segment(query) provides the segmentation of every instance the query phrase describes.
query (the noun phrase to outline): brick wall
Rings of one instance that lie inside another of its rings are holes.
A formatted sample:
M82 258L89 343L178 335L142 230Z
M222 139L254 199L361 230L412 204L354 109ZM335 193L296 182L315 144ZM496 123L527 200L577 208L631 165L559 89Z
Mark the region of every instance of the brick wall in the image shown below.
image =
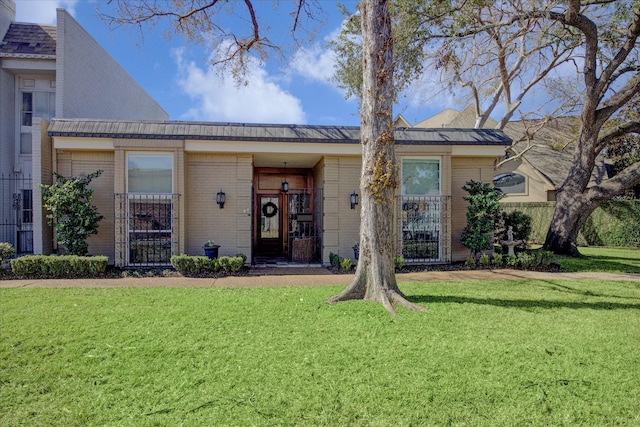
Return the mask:
M95 118L149 120L166 120L169 116L120 65L65 11L58 8L57 58L56 65L56 84L59 95L56 100L57 117Z

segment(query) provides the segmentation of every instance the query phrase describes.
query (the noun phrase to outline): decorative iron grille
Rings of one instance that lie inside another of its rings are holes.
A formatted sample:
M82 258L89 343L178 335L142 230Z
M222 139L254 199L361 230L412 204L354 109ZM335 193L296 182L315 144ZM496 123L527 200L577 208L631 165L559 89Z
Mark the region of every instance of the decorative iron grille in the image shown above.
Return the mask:
M117 266L136 267L147 267L166 266L170 265L170 256L178 252L179 244L179 194L146 194L116 193L115 198L115 261Z
M33 183L31 177L20 174L2 174L0 177L0 241L11 243L16 250L16 254L22 254L33 253Z
M399 251L407 263L448 263L451 259L451 233L450 229L451 215L451 196L398 196L396 205L398 209L397 215L398 221L398 245Z
M321 244L321 235L320 231L322 228L321 219L322 193L321 189L291 189L286 195L288 207L288 239L289 257L292 262L311 262L320 258Z

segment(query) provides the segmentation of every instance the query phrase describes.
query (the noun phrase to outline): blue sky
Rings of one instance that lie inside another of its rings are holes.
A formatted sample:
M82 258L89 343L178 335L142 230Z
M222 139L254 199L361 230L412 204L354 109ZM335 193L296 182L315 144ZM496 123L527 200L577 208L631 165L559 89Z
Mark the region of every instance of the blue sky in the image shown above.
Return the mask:
M284 58L270 57L264 66L252 66L249 86L237 87L231 78L221 79L209 66L207 61L212 53L203 46L188 43L180 37L165 38L162 20L155 26L144 26L142 34L131 26L112 29L97 15L96 8L108 13L106 0L16 0L18 21L55 24L55 11L58 7L66 9L116 61L144 87L168 113L171 120L187 120L229 122L284 123L330 125L359 125L356 99L346 100L343 94L331 80L333 69L333 54L324 47L325 41L339 31L342 18L334 1L318 0L323 12L320 18L323 22L316 25L315 40L294 46L289 35L291 1L281 0L277 10L271 1L257 1L258 16L267 18L262 28L271 27L269 38L278 43L283 42L289 47ZM394 107L394 116L402 114L412 125L446 108L461 108L450 96L426 97L417 86L403 95L399 104ZM239 31L243 17L229 18L224 23L230 31ZM342 0L350 8L355 7L356 1ZM299 39L305 40L303 32Z

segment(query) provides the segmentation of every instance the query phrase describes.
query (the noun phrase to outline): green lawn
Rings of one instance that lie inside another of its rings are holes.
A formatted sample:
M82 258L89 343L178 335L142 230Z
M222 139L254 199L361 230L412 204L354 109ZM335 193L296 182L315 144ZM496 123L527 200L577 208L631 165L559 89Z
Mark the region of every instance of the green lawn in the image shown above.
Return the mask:
M0 289L0 426L225 426L229 425L376 426L468 425L477 426L550 425L559 426L640 425L640 282L525 280L513 281L407 284L400 286L410 299L429 308L424 314L400 309L394 318L379 305L360 301L327 305L325 299L339 291L340 287L235 289L172 288L136 289Z
M579 251L585 257L580 259L564 257L558 257L563 270L573 272L577 271L586 272L619 272L640 274L640 248L620 248L598 247L580 247Z

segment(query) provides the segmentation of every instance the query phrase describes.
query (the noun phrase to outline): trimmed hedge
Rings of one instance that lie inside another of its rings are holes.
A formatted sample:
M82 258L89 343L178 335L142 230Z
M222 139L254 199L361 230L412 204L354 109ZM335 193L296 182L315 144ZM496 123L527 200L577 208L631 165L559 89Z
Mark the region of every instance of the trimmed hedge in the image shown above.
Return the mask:
M11 269L13 274L21 276L43 276L59 278L82 276L92 276L104 274L106 271L108 260L107 256L45 255L27 255L11 260Z
M225 273L235 273L240 271L246 262L247 256L242 253L232 257L228 256L222 256L218 258L209 258L205 256L194 256L182 254L171 256L170 260L173 267L181 274L187 276L193 276L204 275L214 273L221 271Z
M613 200L605 203L594 211L582 227L578 237L578 244L582 245L603 246L634 247L640 247L640 200ZM506 212L518 210L532 217L532 228L531 241L538 243L543 243L545 239L555 206L555 202L532 202L530 203L502 203L502 209Z

